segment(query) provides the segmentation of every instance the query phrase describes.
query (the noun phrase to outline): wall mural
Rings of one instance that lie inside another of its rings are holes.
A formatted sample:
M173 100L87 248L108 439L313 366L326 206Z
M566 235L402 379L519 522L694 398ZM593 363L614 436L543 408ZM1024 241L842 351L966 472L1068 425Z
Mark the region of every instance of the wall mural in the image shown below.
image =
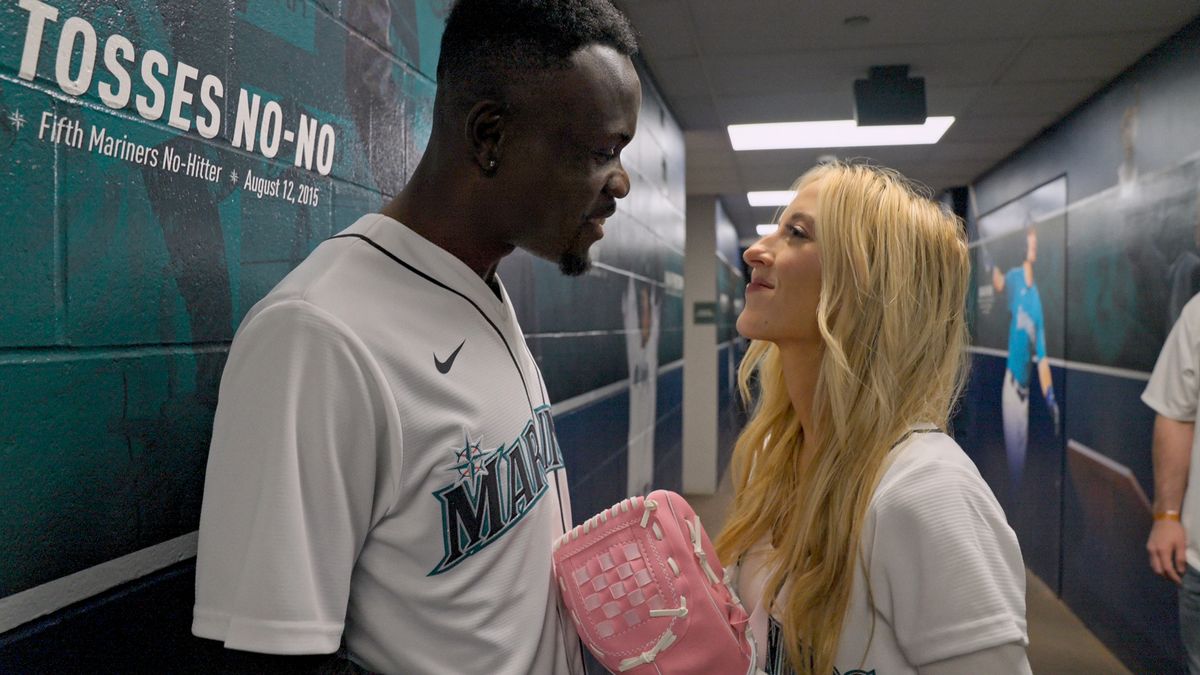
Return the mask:
M0 570L0 598L195 529L210 420L228 342L245 311L324 238L382 202L383 195L399 188L429 134L433 67L420 43L438 44L442 20L435 5L409 2L355 2L336 12L308 2L231 0L201 3L21 0L0 6L0 95L0 142L18 180L6 183L0 198L10 215L2 292L11 304L0 314L6 467L0 481L6 507L0 515L0 537L22 543ZM386 128L400 143L379 143L373 156L365 140Z
M1044 579L1057 583L1061 466L1062 384L1055 388L1050 359L1063 357L1066 180L1060 177L977 219L978 239L974 243L972 337L973 348L1004 357L1000 372L976 371L974 386L990 388L975 420L1000 431L989 439L987 457L976 458L984 475L993 486L1020 539L1027 564Z
M1139 667L1158 672L1181 663L1174 586L1152 574L1144 551L1152 516L1153 479L1150 450L1153 414L1139 399L1163 342L1184 304L1200 289L1200 161L1190 159L1165 169L1140 175L1129 160L1117 167L1118 185L1067 205L1066 177L1052 181L975 220L972 246L974 291L969 306L974 354L971 379L958 423L965 445L999 498L1021 542L1026 564L1064 598L1076 613L1096 620L1102 637L1110 639ZM1122 136L1128 157L1137 111L1134 105L1122 120Z
M1119 185L1072 205L1069 212L1067 359L1077 366L1067 370L1068 415L1064 484L1062 573L1062 597L1079 613L1103 617L1109 631L1142 660L1134 669L1160 673L1182 665L1178 629L1176 588L1150 571L1145 546L1152 522L1153 481L1151 455L1153 412L1139 400L1162 344L1186 302L1199 290L1197 230L1200 219L1200 165L1194 159L1150 174L1122 171Z
M0 188L0 210L7 214L0 271L0 538L7 543L0 583L0 634L49 610L23 603L38 589L113 560L187 538L196 529L211 421L229 343L244 313L317 245L396 193L412 173L430 136L437 56L448 0L3 0L0 4L0 152L13 177ZM597 266L582 279L563 279L555 266L517 251L499 269L550 389L577 513L588 514L650 484L678 488L680 476L683 251L685 197L683 135L646 77L638 135L622 156L634 186L594 251ZM14 648L0 639L0 671ZM90 589L97 594L121 579Z

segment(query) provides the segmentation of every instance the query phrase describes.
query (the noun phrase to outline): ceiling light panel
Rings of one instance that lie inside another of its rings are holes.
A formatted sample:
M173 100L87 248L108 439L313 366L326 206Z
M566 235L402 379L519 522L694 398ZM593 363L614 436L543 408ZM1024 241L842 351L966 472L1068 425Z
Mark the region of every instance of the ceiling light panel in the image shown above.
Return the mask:
M734 151L783 149L867 147L931 144L936 143L955 121L955 117L928 117L923 125L910 125L857 126L854 120L841 120L804 122L728 125L728 133Z
M785 206L789 204L796 194L795 191L786 190L784 191L752 191L747 193L747 197L751 207L764 207Z

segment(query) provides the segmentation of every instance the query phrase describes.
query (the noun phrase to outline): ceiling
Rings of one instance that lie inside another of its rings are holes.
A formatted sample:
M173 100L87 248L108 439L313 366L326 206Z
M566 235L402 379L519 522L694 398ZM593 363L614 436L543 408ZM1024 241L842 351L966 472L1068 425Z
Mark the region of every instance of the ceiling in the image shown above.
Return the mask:
M748 190L784 190L822 155L868 157L938 190L969 183L1051 125L1200 13L1200 0L614 0L639 31L642 57L667 104L685 132L688 195L718 195L743 239L754 237L755 224L771 222L776 209L750 207L745 195ZM928 116L954 115L957 120L937 145L866 148L733 152L725 128L729 124L854 118L852 81L866 77L872 65L910 65L910 76L925 78ZM850 25L847 17L867 16L866 24Z

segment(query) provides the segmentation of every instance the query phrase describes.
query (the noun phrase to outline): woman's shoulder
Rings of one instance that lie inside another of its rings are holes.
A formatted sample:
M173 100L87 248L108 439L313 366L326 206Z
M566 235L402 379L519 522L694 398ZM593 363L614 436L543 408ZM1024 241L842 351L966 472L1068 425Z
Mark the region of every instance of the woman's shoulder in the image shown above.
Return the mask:
M959 445L949 436L937 430L914 432L894 449L889 457L889 463L876 489L872 502L872 511L877 514L882 510L900 510L915 516L935 516L945 508L966 501L999 509L994 496L973 462Z

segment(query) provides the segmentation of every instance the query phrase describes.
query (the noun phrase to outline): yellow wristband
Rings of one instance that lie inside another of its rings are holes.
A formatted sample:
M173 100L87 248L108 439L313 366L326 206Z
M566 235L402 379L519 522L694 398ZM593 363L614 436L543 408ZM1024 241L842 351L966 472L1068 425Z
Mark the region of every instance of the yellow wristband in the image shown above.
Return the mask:
M1155 512L1153 517L1155 521L1168 520L1179 522L1181 521L1180 512L1175 510L1167 510Z

